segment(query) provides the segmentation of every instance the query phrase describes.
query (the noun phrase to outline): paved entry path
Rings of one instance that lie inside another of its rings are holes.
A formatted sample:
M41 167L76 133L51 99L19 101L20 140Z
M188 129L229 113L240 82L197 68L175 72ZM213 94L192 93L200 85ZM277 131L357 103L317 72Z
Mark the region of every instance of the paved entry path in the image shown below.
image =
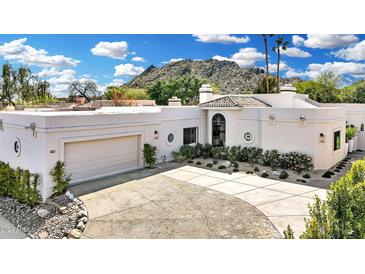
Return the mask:
M326 190L303 185L262 178L257 176L240 173L227 174L208 170L190 166L186 166L163 173L163 174L169 177L217 191L232 195L251 204L265 214L281 233L290 224L294 231L297 238L304 231L305 227L304 218L308 216L308 204L312 203L314 195L318 195L322 199L326 198Z

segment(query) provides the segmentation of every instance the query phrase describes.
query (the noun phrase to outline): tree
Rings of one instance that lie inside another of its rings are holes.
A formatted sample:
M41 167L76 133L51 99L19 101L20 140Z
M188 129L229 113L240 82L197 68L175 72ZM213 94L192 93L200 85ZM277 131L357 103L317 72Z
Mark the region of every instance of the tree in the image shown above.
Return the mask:
M308 94L310 99L317 101L321 103L335 103L342 102L343 98L343 93L338 88L341 82L341 77L331 72L326 72L321 74L314 80L305 81L299 82L294 83L298 93Z
M69 97L72 101L75 97L75 96L80 95L84 97L88 102L98 96L98 88L95 82L91 80L82 81L76 80L71 83L69 87Z
M157 104L162 105L167 105L168 101L171 97L175 96L181 99L183 105L193 105L199 103L199 89L201 85L207 82L206 80L192 77L181 77L183 78L171 79L173 80L159 81L155 82L155 83L147 88L147 92L151 99L155 100Z
M281 50L286 50L289 43L288 41L284 41L284 36L279 36L277 40L275 41L276 45L276 46L273 47L272 50L277 53L277 70L276 74L277 82L277 92L279 92L280 88L280 79L279 75L280 69L280 62Z
M310 208L310 218L306 220L306 230L300 237L304 239L365 239L365 159L355 161L347 174L331 185L329 192L328 190L327 200L322 201L319 197L316 197L315 202Z
M269 82L269 66L268 49L268 43L267 36L268 34L260 34L261 38L262 36L264 40L265 54L265 58L266 62L265 73L266 93L269 93L270 89ZM271 37L274 36L273 34L269 34L270 38Z

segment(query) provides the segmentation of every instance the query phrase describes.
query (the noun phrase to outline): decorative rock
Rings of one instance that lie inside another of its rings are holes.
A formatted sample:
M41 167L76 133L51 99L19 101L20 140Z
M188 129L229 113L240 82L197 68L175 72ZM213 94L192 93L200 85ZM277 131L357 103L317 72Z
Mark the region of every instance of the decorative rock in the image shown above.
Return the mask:
M61 214L65 214L68 208L65 206L60 207L58 208Z
M80 221L79 221L76 227L78 229L82 231L84 230L85 226L84 222Z
M69 191L68 190L65 194L70 200L74 200L75 198L73 194Z
M43 208L39 208L37 211L38 216L42 218L45 218L49 213L49 211L48 210Z
M69 234L68 237L70 239L79 239L81 236L81 231L78 229L72 229Z
M87 217L87 211L83 210L80 210L77 215L78 215L79 218L83 217Z
M224 161L220 164L226 167L227 168L231 166L231 162L229 161Z
M79 221L80 223L80 221L84 223L85 225L87 223L88 219L88 218L84 216L85 217L80 218Z
M79 208L84 211L87 211L87 209L85 205L84 204L80 204L82 205L79 205Z
M47 239L49 234L47 233L49 232L43 231L38 234L38 235L40 239Z

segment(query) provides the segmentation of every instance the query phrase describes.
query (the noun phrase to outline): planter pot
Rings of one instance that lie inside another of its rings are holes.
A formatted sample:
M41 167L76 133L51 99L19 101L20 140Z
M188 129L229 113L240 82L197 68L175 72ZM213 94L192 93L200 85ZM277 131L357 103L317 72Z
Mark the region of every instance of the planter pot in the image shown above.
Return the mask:
M346 156L348 154L349 146L349 144L347 143L345 143L345 148Z
M353 147L354 141L352 140L348 140L348 152L352 152L353 151Z
M353 145L353 151L356 151L358 148L358 136L355 136L353 139L354 144Z

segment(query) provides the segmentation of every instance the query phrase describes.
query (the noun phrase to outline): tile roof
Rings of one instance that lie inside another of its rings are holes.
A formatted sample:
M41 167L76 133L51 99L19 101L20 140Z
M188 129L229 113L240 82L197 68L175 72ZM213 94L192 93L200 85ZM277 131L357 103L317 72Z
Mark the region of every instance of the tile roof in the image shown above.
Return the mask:
M271 107L271 106L253 97L247 96L237 96L230 95L219 98L200 104L201 107L252 107Z

